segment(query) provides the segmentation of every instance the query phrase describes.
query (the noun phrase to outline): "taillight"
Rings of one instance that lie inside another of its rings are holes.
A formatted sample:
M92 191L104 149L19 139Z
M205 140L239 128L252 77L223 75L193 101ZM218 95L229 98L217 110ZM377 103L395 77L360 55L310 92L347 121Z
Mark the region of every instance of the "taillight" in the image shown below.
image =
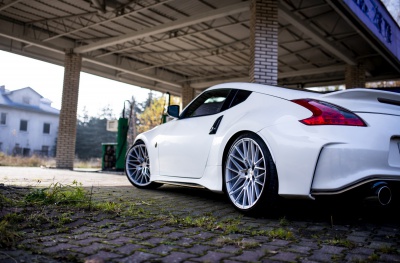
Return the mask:
M310 117L299 121L304 124L309 125L337 125L360 126L366 126L365 122L362 119L352 112L348 110L333 104L321 101L310 99L299 99L291 101L302 106L310 110L314 114Z

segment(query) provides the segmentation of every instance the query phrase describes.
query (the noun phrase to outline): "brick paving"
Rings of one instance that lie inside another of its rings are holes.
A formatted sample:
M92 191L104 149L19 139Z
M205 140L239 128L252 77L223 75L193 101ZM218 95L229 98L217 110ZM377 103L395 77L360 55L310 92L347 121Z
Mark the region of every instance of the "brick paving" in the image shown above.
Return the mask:
M106 201L123 204L121 211L113 213L102 213L80 212L70 215L70 221L59 227L53 227L45 224L39 228L23 230L23 240L13 248L0 248L0 262L170 262L299 262L400 262L400 218L397 214L398 204L386 210L378 207L350 206L345 203L330 203L295 201L283 201L278 209L273 214L256 217L245 217L234 209L223 195L200 189L195 189L173 186L163 186L155 190L140 190L130 185L124 175L113 173L63 171L48 169L27 169L19 168L11 169L0 167L0 183L4 183L0 190L30 186L35 186L35 181L40 175L43 186L56 180L71 180L83 181L85 186L92 194L94 201ZM124 213L131 208L130 214Z

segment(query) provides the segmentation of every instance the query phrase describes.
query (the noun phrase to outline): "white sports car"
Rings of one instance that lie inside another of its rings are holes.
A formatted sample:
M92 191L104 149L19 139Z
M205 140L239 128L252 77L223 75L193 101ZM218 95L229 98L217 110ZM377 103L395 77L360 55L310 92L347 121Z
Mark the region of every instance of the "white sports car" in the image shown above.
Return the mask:
M392 199L393 186L400 181L400 94L392 92L366 89L352 89L323 94L304 90L291 89L250 83L227 83L214 86L201 93L179 114L179 106L173 105L169 106L167 111L174 119L138 136L126 156L125 172L130 182L138 188L154 188L166 183L202 187L219 192L225 192L234 206L245 214L272 208L276 202L278 197L312 199L322 195L335 195L354 189L366 189L365 196L374 195L382 205L389 204Z

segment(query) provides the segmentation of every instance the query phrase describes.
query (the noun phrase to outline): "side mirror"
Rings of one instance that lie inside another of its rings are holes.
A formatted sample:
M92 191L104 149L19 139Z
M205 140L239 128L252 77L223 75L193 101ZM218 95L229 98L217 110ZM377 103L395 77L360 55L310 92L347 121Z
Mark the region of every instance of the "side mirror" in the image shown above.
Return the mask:
M171 105L167 107L167 114L171 117L175 118L179 118L179 113L180 109L179 105Z

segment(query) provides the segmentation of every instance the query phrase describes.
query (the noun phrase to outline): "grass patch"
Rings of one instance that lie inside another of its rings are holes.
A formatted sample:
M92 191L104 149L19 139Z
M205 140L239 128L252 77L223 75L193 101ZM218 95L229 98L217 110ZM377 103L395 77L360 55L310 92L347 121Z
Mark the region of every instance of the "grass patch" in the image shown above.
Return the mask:
M369 260L374 261L378 261L380 257L378 254L372 253L374 254L371 254L368 258Z
M60 225L62 225L70 223L73 221L71 218L72 213L70 212L65 212L67 213L62 213L62 214L58 216L58 220Z
M397 253L397 248L390 247L386 246L384 246L380 247L377 251L378 252L386 254L389 253L393 254L397 254L398 252Z
M13 226L8 220L4 219L1 221L0 222L0 237L1 235L0 242L0 247L10 247L15 246L15 245L17 241L20 237L20 234L15 230Z
M21 236L21 233L18 232L16 228L17 224L18 223L24 220L24 216L20 214L14 213L10 213L5 216L0 222L0 247L14 247Z
M84 189L81 183L73 180L72 184L65 185L60 183L52 183L49 187L43 188L26 189L22 191L21 189L17 190L10 187L0 195L0 211L3 211L3 216L0 217L0 247L14 247L23 236L22 229L31 228L39 234L40 232L53 229L59 232L68 232L69 228L64 226L74 221L73 215L79 211L92 210L101 213L101 212L112 213L118 216L123 209L122 204L111 202L92 202L91 193ZM86 213L87 218L93 216L93 213ZM5 195L8 194L12 199Z
M241 233L246 232L245 229L241 229L239 226L241 222L240 219L242 217L239 217L235 218L224 219L221 221L216 223L216 229L220 229L224 231L224 232L228 234L231 233Z
M70 185L64 185L60 183L53 183L48 187L34 190L28 194L25 198L25 202L29 204L38 205L47 205L51 204L58 205L77 205L88 204L89 198L81 183L75 181Z
M5 196L1 193L0 194L0 210L4 208L3 207L7 205L11 205L13 204L13 200L10 199Z
M241 216L219 219L210 212L195 216L178 215L163 211L155 200L145 201L140 200L125 202L118 197L113 201L97 201L93 196L93 190L83 188L82 184L74 181L70 184L53 183L48 187L43 188L15 189L10 187L0 195L0 207L9 214L0 218L1 222L0 235L2 239L1 247L11 247L16 245L19 239L23 237L25 229L30 229L39 235L44 234L51 234L57 232L67 233L74 228L74 223L79 217L89 222L106 218L110 220L118 219L145 218L162 221L162 225L171 225L175 227L191 228L196 227L203 230L225 234L230 234L234 233L260 235L288 240L294 239L293 233L282 227L289 224L285 218L281 219L279 228L267 231L257 231L253 232L251 227L246 228L246 224L242 222ZM257 242L242 240L222 240L221 242L234 244L242 249L250 249L258 246ZM112 223L108 223L98 228L122 227ZM81 223L77 221L77 226Z
M325 243L332 245L338 246L342 246L348 248L352 248L356 247L356 244L353 242L346 239L334 238L336 239L326 240Z
M260 243L255 241L251 241L239 238L238 239L234 239L227 237L222 237L218 239L217 238L217 243L223 246L228 245L233 245L241 248L242 249L251 249L255 248L260 247Z
M283 226L288 226L290 224L288 220L284 217L282 218L281 218L279 222L280 226L285 227Z
M285 240L294 240L295 238L293 232L290 231L283 228L278 228L276 229L269 230L265 230L253 231L252 234L254 235L267 236L271 238L277 238Z
M122 215L124 216L133 217L146 218L150 216L150 212L146 210L142 207L139 206L135 204L131 204L130 206L123 211Z
M205 228L209 230L214 229L216 226L216 219L215 217L206 215L197 217L187 216L182 218L174 215L172 214L171 213L167 219L167 223L174 225L176 224L188 227L200 227Z
M123 210L122 204L109 201L105 201L107 202L97 202L92 205L92 207L93 209L101 211L118 215L120 215Z

